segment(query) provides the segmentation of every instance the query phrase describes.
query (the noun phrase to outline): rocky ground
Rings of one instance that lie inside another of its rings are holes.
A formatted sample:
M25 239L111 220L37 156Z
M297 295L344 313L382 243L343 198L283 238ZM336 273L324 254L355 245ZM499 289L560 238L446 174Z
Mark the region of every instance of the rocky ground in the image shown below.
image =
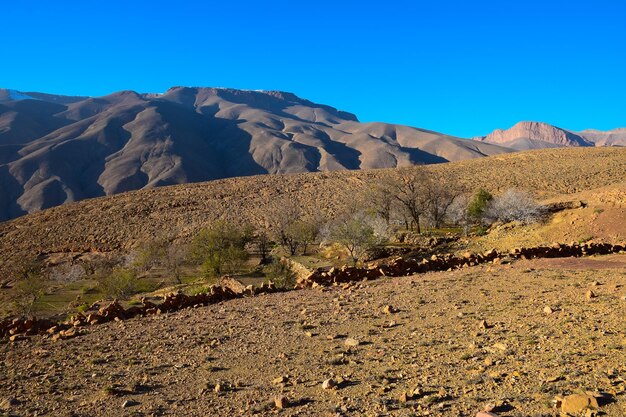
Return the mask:
M41 336L0 344L0 406L8 415L101 416L137 415L210 416L264 415L307 416L473 416L486 407L499 416L556 416L553 399L575 393L605 393L598 406L606 416L626 416L624 349L626 345L624 318L626 311L626 254L583 259L522 261L509 265L488 266L367 282L347 288L313 289L234 300L206 307L89 327L79 337L55 342ZM582 415L594 413L581 409Z

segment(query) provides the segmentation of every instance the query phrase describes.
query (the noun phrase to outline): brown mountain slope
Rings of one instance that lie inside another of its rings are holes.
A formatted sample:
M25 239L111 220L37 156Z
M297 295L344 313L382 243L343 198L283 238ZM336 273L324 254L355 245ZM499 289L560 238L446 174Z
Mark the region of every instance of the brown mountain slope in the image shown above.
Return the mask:
M344 169L385 168L452 161L508 152L506 148L456 138L416 128L380 123L359 123L354 115L302 99L290 93L209 88L191 88L175 87L162 94L141 94L125 91L98 98L68 97L0 90L0 183L3 199L0 203L0 220L6 219L73 201L139 189L247 175L323 171Z
M69 204L32 214L0 224L0 250L4 255L0 262L0 269L7 267L16 259L31 257L39 253L107 251L129 249L139 242L157 239L187 239L201 228L218 217L264 225L268 220L269 213L276 212L288 201L293 201L302 206L305 212L318 213L330 219L337 210L353 205L359 194L381 178L398 175L403 170L362 170L298 174L278 176L266 175L227 179L197 184L180 185L143 190ZM496 193L512 187L530 190L545 198L563 194L569 194L626 181L626 148L572 148L568 149L550 149L517 153L446 164L431 165L426 167L442 178L456 179L470 188L485 187Z
M520 150L562 147L615 146L626 146L626 129L617 129L609 131L587 130L579 132L574 132L544 123L536 122L521 122L508 129L504 130L498 129L486 136L474 138L474 140L479 142L496 144L513 149Z

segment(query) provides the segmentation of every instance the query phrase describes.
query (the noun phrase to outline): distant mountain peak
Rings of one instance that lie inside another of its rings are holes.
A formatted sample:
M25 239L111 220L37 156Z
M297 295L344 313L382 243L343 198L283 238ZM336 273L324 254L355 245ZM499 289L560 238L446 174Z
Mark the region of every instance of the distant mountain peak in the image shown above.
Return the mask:
M12 101L33 100L37 100L37 98L31 96L26 93L17 90L11 89L0 89L0 102L5 101Z
M518 150L536 149L538 148L594 146L592 142L581 136L573 132L543 122L525 121L517 123L509 129L497 129L488 135L474 138L473 139L479 141L489 143L496 144Z

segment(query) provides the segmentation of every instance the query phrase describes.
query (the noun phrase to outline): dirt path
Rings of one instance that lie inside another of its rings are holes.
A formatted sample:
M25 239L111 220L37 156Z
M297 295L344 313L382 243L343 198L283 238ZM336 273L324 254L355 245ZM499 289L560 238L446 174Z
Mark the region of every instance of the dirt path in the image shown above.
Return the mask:
M598 265L612 264L613 269L564 269L545 260L519 262L515 264L379 280L344 289L306 290L235 300L215 305L88 328L82 337L55 342L39 337L0 346L0 400L12 415L93 416L153 415L188 416L288 415L297 416L473 416L488 403L499 403L499 416L558 416L550 403L554 396L584 390L612 392L616 401L601 408L609 416L626 416L625 381L626 317L626 270L623 257L603 257ZM284 395L286 408L276 411L274 397ZM334 389L322 389L322 381L331 378L339 385ZM397 312L385 313L388 304ZM585 297L590 289L597 297Z

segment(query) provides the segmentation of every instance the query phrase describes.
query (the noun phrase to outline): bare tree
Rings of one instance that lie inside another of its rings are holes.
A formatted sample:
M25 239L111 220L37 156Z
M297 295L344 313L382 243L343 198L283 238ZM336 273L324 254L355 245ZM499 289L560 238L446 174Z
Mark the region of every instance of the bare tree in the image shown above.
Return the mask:
M485 217L492 221L498 221L505 222L518 221L526 224L539 221L544 217L546 212L545 208L536 202L531 195L523 191L510 189L501 195L494 198L489 203L486 210Z
M293 257L296 253L300 243L296 237L292 232L293 224L299 220L301 216L300 207L290 200L285 200L276 205L274 209L268 213L269 228L275 240L289 252Z
M372 186L372 188L366 191L364 197L365 205L372 209L372 210L377 216L381 218L389 225L391 222L394 206L396 198L394 194L396 184L391 179L383 179Z
M454 224L463 227L463 234L467 236L470 226L472 222L472 218L469 212L468 207L470 203L470 199L468 195L463 194L456 197L449 207L447 211L447 216L449 220Z
M423 215L427 212L428 206L428 193L425 186L426 182L430 180L424 170L420 168L405 174L398 180L394 184L394 195L407 216L416 228L418 233L421 233L420 221Z
M166 269L172 276L178 284L182 284L182 268L187 258L189 250L186 246L178 244L171 244L166 251L164 263Z
M381 238L377 236L368 216L362 212L358 212L353 214L347 214L339 218L333 225L331 229L331 239L343 246L347 251L353 264L356 265L359 260L363 258L367 251L381 242Z
M318 239L320 231L320 227L321 221L314 216L305 216L299 207L294 202L290 201L279 205L277 209L270 215L270 226L277 241L293 256L298 253L298 249L302 248L302 254L306 255L308 247Z
M424 181L424 185L426 194L426 214L431 222L433 227L440 228L451 206L457 197L461 194L458 188L451 183L442 181L438 182L429 177Z

